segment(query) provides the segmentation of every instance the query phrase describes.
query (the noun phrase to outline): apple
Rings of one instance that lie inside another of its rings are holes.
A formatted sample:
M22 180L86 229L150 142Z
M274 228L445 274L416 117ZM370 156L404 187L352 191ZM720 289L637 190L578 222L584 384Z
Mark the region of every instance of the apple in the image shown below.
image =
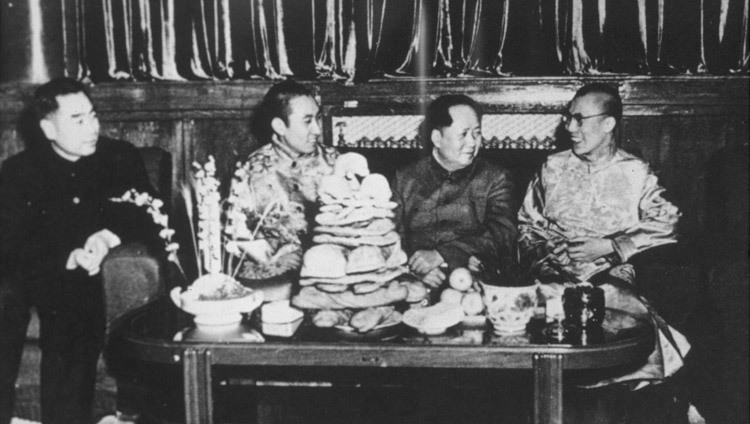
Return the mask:
M480 314L483 310L484 306L482 297L480 293L476 291L469 291L463 295L461 301L461 305L467 315L471 316Z
M449 277L449 283L450 287L461 292L466 292L472 287L473 283L473 278L470 272L467 268L459 267L452 271Z
M459 291L449 287L444 289L441 293L440 297L440 301L451 304L460 304L463 297L463 293Z

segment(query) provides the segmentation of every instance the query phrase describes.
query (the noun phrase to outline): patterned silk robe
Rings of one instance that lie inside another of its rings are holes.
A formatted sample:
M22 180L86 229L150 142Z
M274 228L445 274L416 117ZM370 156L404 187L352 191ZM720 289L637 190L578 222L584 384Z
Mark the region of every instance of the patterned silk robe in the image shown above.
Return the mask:
M581 237L607 238L613 240L616 254L588 263L574 262L564 267L565 271L585 281L595 273L625 262L635 254L652 247L677 241L675 231L679 216L677 208L662 197L664 190L646 162L618 149L611 159L603 163L591 164L578 158L570 150L551 155L529 186L522 207L519 213L520 247L522 254L535 256L535 247L544 244L545 240L557 240Z
M271 203L278 203L279 213L272 214L265 220L278 219L273 226L273 231L262 234L275 249L286 244L296 244L301 247L301 238L307 231L314 218L318 186L322 177L333 173L333 165L339 153L334 149L323 145L318 145L313 153L299 156L294 154L281 145L274 142L263 146L251 154L246 162L236 170L232 184L233 213L239 212L250 217L260 217ZM229 232L238 238L248 238L254 230L252 219L235 221Z
M618 149L611 159L602 163L592 164L578 158L570 150L551 155L538 174L531 182L519 213L519 248L522 254L538 259L544 250L539 248L548 240L565 240L575 237L607 238L614 241L615 253L591 262L573 262L560 268L565 273L584 282L599 271L609 270L610 275L633 284L636 275L627 260L634 255L655 246L677 242L676 227L680 215L676 207L662 197L664 191L646 162ZM591 384L597 386L626 381L634 383L631 387L636 388L674 374L682 365L690 345L684 336L664 322L628 284L616 285L606 283L601 285L604 292L606 307L624 310L639 316L648 317L658 326L655 347L645 364L640 368L625 375L616 375ZM555 283L543 286L543 291L560 293L571 282L561 285ZM545 263L541 272L553 273L557 272Z

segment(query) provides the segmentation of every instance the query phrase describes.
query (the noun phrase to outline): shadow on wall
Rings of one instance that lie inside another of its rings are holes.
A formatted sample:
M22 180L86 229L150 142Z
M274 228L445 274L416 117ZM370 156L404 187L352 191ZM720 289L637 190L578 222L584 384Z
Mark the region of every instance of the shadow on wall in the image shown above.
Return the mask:
M26 149L34 147L39 144L48 140L43 133L36 118L35 114L30 104L24 107L21 111L16 122L16 130L23 142Z

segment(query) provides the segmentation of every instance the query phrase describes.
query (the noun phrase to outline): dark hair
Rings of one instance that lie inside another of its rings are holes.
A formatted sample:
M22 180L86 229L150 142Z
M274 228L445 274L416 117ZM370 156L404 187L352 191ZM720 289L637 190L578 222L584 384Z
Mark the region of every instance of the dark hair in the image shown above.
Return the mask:
M468 96L461 94L451 94L438 97L428 105L425 117L420 127L420 136L425 149L430 150L433 146L431 139L431 132L436 129L440 130L443 128L451 126L453 122L450 112L450 108L454 106L464 105L472 108L481 122L482 115L483 111L481 106Z
M59 106L56 97L70 94L83 93L90 98L85 85L78 81L68 78L60 77L51 80L37 88L34 94L32 102L32 109L37 122L45 118L50 114L58 110Z
M603 104L604 108L603 112L615 118L618 126L619 126L622 116L623 107L621 98L619 93L617 87L604 83L592 83L583 86L575 94L574 99L582 97L591 94L599 94L604 96Z
M288 125L288 118L291 111L289 107L290 103L294 98L301 97L309 97L314 98L313 91L301 84L292 80L286 80L272 86L265 95L259 107L254 114L252 121L253 131L259 144L265 144L271 141L273 133L273 129L271 125L272 120L276 118L280 118Z

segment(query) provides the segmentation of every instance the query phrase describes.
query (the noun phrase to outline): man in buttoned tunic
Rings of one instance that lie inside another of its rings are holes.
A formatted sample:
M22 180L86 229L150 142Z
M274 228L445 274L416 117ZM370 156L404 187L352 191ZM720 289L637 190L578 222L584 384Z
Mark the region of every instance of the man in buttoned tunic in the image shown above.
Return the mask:
M33 107L42 135L28 149L6 160L0 171L0 423L7 424L13 415L15 393L14 386L20 365L31 308L36 307L40 319L41 377L41 406L43 423L90 424L98 358L103 344L105 325L104 301L99 268L108 251L121 242L149 240L149 231L157 232L146 213L133 205L110 202L110 198L119 197L131 188L145 193L153 191L138 151L129 143L100 137L98 117L84 86L76 81L60 77L41 86L34 92Z
M451 269L468 266L469 258L474 256L490 262L499 269L515 262L517 233L515 217L516 209L512 200L513 182L508 171L477 156L482 143L481 130L482 108L468 96L451 94L439 97L429 105L422 128L423 138L432 147L429 155L398 171L392 184L394 199L398 205L395 220L409 258L410 269L431 287L440 287Z

